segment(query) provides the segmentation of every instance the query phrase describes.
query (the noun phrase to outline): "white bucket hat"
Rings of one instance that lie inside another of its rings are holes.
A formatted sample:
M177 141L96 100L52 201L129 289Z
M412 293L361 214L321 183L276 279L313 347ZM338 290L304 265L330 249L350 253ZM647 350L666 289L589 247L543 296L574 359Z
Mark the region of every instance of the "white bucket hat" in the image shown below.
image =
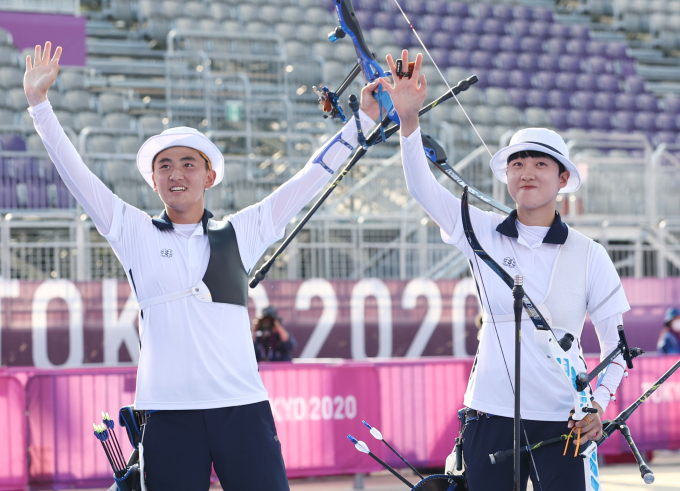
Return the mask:
M500 150L491 158L490 165L492 170L497 179L507 184L506 172L508 165L507 160L509 156L517 152L530 150L542 152L551 156L563 164L570 173L569 179L565 187L559 190L559 193L569 193L577 191L581 184L581 176L576 166L569 158L569 150L563 139L554 131L544 128L528 128L516 132L512 137L508 146Z
M180 146L187 147L197 150L203 153L208 159L212 168L216 174L216 178L213 187L221 182L224 176L224 157L218 149L207 137L197 130L189 127L175 127L164 131L160 134L149 138L142 146L137 155L137 166L142 176L149 185L153 188L152 172L152 162L155 156L160 152L168 148Z

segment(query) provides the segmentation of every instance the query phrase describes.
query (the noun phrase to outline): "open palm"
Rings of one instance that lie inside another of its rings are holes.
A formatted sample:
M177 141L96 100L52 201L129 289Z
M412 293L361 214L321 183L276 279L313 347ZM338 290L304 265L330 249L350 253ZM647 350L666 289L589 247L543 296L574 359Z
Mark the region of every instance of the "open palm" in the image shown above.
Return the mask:
M40 45L36 46L34 60L31 60L30 54L26 59L26 71L24 77L24 89L30 106L32 107L46 100L47 100L47 92L56 79L59 69L59 61L62 51L62 47L57 47L53 57L50 61L51 47L51 42L47 41L45 45L43 57L42 50Z

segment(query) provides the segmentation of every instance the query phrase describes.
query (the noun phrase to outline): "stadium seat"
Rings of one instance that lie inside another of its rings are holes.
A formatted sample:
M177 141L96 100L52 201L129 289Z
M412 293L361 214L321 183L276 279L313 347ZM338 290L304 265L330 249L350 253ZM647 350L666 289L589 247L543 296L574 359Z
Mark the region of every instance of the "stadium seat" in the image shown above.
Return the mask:
M75 127L74 129L78 132L82 131L86 127L102 127L102 121L99 115L96 113L88 111L84 111L86 112L81 112L75 115L74 119Z
M210 3L210 9L211 19L217 21L225 20L230 19L235 19L237 15L236 9L230 5L226 5L218 3ZM264 14L265 10L270 7L266 6L261 9L262 14ZM265 20L263 16L261 20Z
M472 66L486 68L492 68L494 65L494 60L492 54L485 51L473 51L470 55L470 63Z
M454 44L458 49L466 50L471 51L475 49L479 46L479 36L472 34L468 33L464 33L459 36L455 37Z
M158 134L162 132L165 128L159 116L147 115L149 116L143 116L138 119L138 124L140 128L144 134Z
M59 122L62 127L67 127L73 129L75 128L75 121L73 116L70 112L59 110L55 110L55 114Z
M297 38L297 27L295 24L287 23L279 23L276 27L276 33L280 36L285 40L293 40Z
M199 20L189 17L181 17L180 18L176 18L173 22L176 29L183 31L194 31L199 30Z
M652 112L657 112L659 109L659 100L654 95L646 93L642 93L637 95L636 99L636 103L637 109L641 111Z
M594 93L585 91L577 91L572 94L570 100L571 106L575 109L586 110L590 110L595 108L595 99L596 95Z
M509 105L511 103L510 98L508 91L498 88L494 87L490 87L485 90L485 95L487 104L491 106L497 107Z
M621 131L632 131L635 127L635 113L630 112L626 111L620 111L613 114L611 121L613 127Z
M97 153L101 153L114 154L116 151L114 138L106 135L96 135L88 140L87 148L88 152Z
M525 110L525 116L526 122L529 127L543 127L550 126L551 122L550 116L546 110L542 108L538 107L530 107Z
M569 109L571 106L569 98L569 94L560 90L552 90L548 92L548 103L550 107L560 109Z
M128 185L136 180L135 179L134 173L136 173L136 168L133 162L129 161L124 161L115 160L111 161L107 161L104 167L104 172L106 181L115 187L122 186L126 184Z
M100 111L104 114L114 112L123 112L127 111L127 106L124 100L120 95L114 93L110 93L104 92L99 97L99 107Z
M172 0L165 0L162 4L161 12L168 18L174 18L179 17L183 14L184 6L183 2Z
M650 112L638 112L635 116L635 125L636 129L647 132L652 132L656 130L656 113Z
M579 90L588 91L598 91L598 79L596 76L589 74L581 74L576 76L576 85Z
M190 1L185 4L184 10L184 14L192 18L197 19L209 18L211 14L210 13L205 3L194 1Z
M553 108L548 111L550 117L551 125L560 130L566 129L568 125L567 122L567 111L557 108Z
M8 110L4 109L0 109L0 126L13 126L15 123L14 113Z
M502 36L500 40L500 50L505 51L512 53L519 53L521 50L521 44L520 39L513 36Z
M619 81L616 76L604 74L597 77L597 86L600 91L609 92L619 92L620 88Z
M590 112L576 109L573 109L567 112L567 124L569 128L588 129L589 127L589 113Z
M118 147L121 153L128 154L136 154L140 148L143 142L138 137L132 136L128 136L118 139Z
M18 64L18 60L16 50L13 46L4 46L0 45L0 66L13 66Z
M7 100L7 96L5 90L1 89L0 90L0 109L9 107L9 104Z
M470 54L468 51L460 50L450 50L447 60L449 66L456 67L465 68L471 66L470 59Z
M463 34L463 25L464 19L460 17L445 17L441 23L441 28L442 32L449 34L451 36L457 36Z
M479 49L493 53L494 53L500 50L500 42L501 38L494 34L487 34L480 36L479 43Z
M61 86L64 91L78 90L82 90L86 88L85 85L84 74L80 71L61 71L59 75L60 79Z
M298 26L296 35L297 39L305 43L313 43L317 41L322 41L325 36L318 28L318 26L311 25L307 24L302 25ZM337 46L340 48L348 44ZM353 44L351 46L354 50Z
M513 18L513 10L511 6L507 5L497 5L493 7L493 15L495 19L506 21L511 21Z
M63 99L63 103L65 106L70 108L70 110L75 112L80 111L86 111L92 108L90 95L89 92L82 90L74 90L65 93Z
M23 87L23 73L18 68L5 66L0 68L0 86L7 89L15 87Z
M637 96L631 94L623 93L616 95L616 108L621 111L635 111L637 108L637 104L636 100Z
M34 123L32 118L28 111L23 110L16 113L15 112L14 121L18 121L20 126L26 128L34 128Z
M4 134L0 136L0 149L6 151L26 151L26 142L21 136L12 134Z
M27 151L35 153L47 154L47 152L41 138L38 134L33 134L28 136L26 143Z
M500 124L504 126L511 127L517 126L523 124L524 120L524 115L522 111L513 106L509 106L504 106L499 107L495 106L491 106L496 108L496 121Z
M662 103L664 111L668 113L680 113L680 98L678 95L670 93L672 94L667 94L664 98Z
M199 21L199 30L206 32L221 32L222 28L220 24L217 20L211 19L203 19Z
M111 113L104 116L103 123L104 128L116 129L120 129L122 130L131 128L131 118L128 114L124 113Z
M161 2L152 0L140 0L138 3L138 17L142 20L149 19L164 15Z
M532 87L545 91L554 89L556 86L556 76L553 72L547 71L540 71L533 74L531 81L532 83Z
M555 87L562 90L562 91L569 92L576 90L576 80L573 73L558 73L555 79Z
M6 91L6 106L15 111L21 111L26 110L29 106L23 88L14 88ZM52 94L50 94L50 99L52 98Z
M665 131L676 131L677 129L676 115L666 114L668 113L657 114L655 121L655 125L658 130Z

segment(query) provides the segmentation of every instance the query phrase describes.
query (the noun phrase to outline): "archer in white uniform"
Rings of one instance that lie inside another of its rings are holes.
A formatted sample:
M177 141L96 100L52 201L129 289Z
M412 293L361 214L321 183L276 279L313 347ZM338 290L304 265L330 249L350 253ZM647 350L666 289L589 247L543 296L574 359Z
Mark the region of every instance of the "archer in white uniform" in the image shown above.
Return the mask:
M569 332L576 339L568 353L573 373L586 371L579 340L587 311L594 323L604 357L617 347L618 339L617 326L622 324L622 314L630 309L614 266L603 247L564 224L555 209L557 193L576 192L581 182L579 171L569 159L567 146L560 136L548 129L524 129L514 135L509 146L492 156L491 167L496 177L506 184L518 208L508 217L470 208L472 225L482 247L512 275L524 275L524 291L532 298L559 338ZM427 83L420 71L423 55L417 55L413 79L395 78L393 86L386 79L382 84L390 94L400 119L402 156L408 190L440 227L443 241L461 249L469 259L478 283L484 314L479 346L464 401L469 409L463 435L463 452L470 491L502 490L512 488L512 461L491 465L488 454L512 448L514 403L513 388L513 370L507 368L507 360L513 361L514 331L513 297L506 284L482 261L477 260L466 239L461 221L461 202L437 182L430 170L422 146L418 115L426 96ZM592 404L599 411L577 422L569 421L574 399L559 369L549 361L534 341L533 335L522 335L521 417L529 442L536 443L568 432L575 425L581 432L579 444L598 439L602 430L601 416L619 384L624 372L622 356L615 359L597 389L592 391ZM529 473L536 489L582 491L599 489L596 460L575 458L557 445L533 453L533 463L525 459L521 472L525 487ZM522 327L525 334L536 329L524 313ZM401 60L408 67L408 51L403 51ZM395 73L394 61L388 56L389 67Z
M246 278L267 247L283 237L286 224L319 192L357 144L357 128L352 120L335 137L317 152L300 172L262 201L230 216L228 220L237 241L237 264L225 265L225 270L235 271L243 286L240 303L211 301L217 293L201 291L211 255L208 226L212 214L204 208L203 193L221 180L224 174L224 158L212 142L193 128L172 128L146 141L140 150L136 162L143 177L160 195L166 210L156 219L120 200L88 169L59 124L47 98L47 91L56 79L61 48L57 48L51 61L49 41L42 59L40 46L36 47L34 65L28 56L24 85L35 127L63 180L111 246L124 267L140 305L140 355L134 407L150 413L143 442L147 486L150 491L208 490L212 465L225 488L231 490L288 490L284 465L267 394L258 372L247 309ZM368 128L374 121L361 111L361 117ZM373 83L364 89L371 92L378 85Z

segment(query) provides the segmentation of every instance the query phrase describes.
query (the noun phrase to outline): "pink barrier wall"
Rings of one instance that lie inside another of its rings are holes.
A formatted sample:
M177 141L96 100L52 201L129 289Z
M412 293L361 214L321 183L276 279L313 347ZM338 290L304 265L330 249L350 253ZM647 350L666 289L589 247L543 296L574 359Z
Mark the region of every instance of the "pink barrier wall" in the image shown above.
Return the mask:
M453 445L458 432L457 410L461 407L472 359L431 358L418 360L372 360L364 362L261 364L260 373L268 390L289 476L296 477L375 471L380 468L373 460L355 451L345 437L349 433L366 442L378 456L399 467L404 466L372 438L360 421L365 420L379 428L392 445L416 466L442 466ZM0 465L0 490L26 489L26 483L39 487L50 486L56 489L103 486L111 483L111 473L104 455L92 433L91 423L99 421L101 409L116 415L119 407L134 401L135 368L74 369L57 371L39 370L24 372L6 369L0 377L0 414L3 434L10 434L10 439L0 438L0 458L10 466ZM680 448L680 378L676 373L628 421L640 451ZM604 417L612 418L638 397L677 360L677 356L638 358L635 368L618 390L618 404L611 403ZM625 440L616 434L600 450L604 455L629 452ZM132 450L119 428L117 434L127 454ZM26 474L25 447L30 451L30 474ZM16 378L21 375L27 381L22 385ZM589 358L589 366L595 366L597 359Z
M24 387L18 379L12 376L0 375L0 491L8 490L25 489L28 482L28 467L26 450L26 419L24 415L25 405Z

